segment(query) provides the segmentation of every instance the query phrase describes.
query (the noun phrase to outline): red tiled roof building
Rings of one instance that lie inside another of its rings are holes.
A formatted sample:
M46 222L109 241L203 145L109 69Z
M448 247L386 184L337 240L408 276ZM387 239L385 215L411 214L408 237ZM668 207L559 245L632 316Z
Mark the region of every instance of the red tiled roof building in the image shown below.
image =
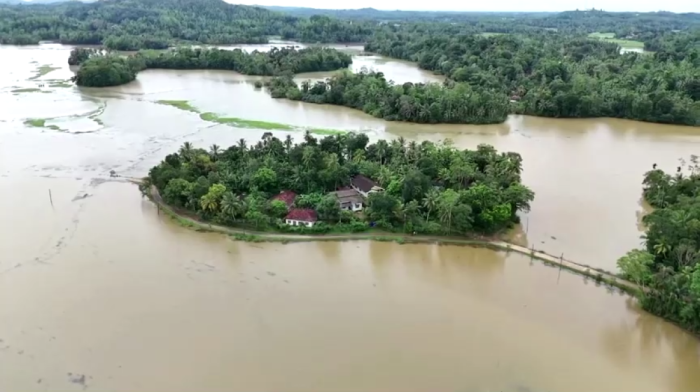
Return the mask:
M286 205L289 210L292 206L296 198L297 194L294 192L290 190L285 190L271 198L271 200L278 200L283 201Z
M301 209L293 208L285 218L285 222L290 225L295 226L312 226L318 219L316 212L312 209Z

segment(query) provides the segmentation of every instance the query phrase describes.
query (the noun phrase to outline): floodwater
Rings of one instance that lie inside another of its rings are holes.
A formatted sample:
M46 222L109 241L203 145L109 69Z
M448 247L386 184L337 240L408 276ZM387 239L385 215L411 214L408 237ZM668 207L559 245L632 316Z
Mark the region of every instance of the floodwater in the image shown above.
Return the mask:
M256 78L218 71L145 71L130 85L100 90L50 86L72 75L66 64L69 48L58 45L35 47L0 47L3 71L0 77L0 221L4 223L0 245L0 391L136 390L279 391L423 391L427 390L588 392L593 390L694 392L700 389L700 344L695 337L638 309L630 298L518 255L461 247L361 242L288 244L253 244L234 242L224 236L198 233L177 227L140 196L135 186L108 177L111 169L123 176L144 176L149 168L186 141L205 147L213 143L226 146L241 138L256 140L263 132L203 122L197 115L153 103L161 99L186 99L202 110L243 118L367 132L372 139L404 137L409 140L452 139L457 146L470 149L483 142L524 155L524 180L536 193L536 199L514 238L533 247L598 267L614 269L616 258L640 243L641 177L655 163L672 171L678 159L697 151L697 129L614 120L555 120L516 116L497 126L433 126L383 122L353 110L272 99L252 86ZM356 65L378 69L397 82L440 80L408 63L371 56L357 56ZM46 119L60 130L23 125L27 118ZM33 80L42 65L61 67ZM47 92L16 92L29 87Z

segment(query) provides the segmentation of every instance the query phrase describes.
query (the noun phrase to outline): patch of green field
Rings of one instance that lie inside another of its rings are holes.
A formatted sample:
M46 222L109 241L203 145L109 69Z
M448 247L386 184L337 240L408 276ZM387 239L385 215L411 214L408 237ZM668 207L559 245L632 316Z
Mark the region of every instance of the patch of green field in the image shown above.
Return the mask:
M45 127L47 128L58 131L63 131L63 129L62 129L56 125L49 125Z
M644 43L640 41L621 39L615 38L615 33L605 33L596 32L588 34L588 37L591 38L603 40L607 42L614 43L624 48L635 48L644 49Z
M37 88L18 88L20 89L11 90L12 93L23 93L38 92L42 90L38 88Z
M631 40L619 39L605 39L605 41L615 43L624 48L638 48L643 49L644 47L644 43L640 41Z
M616 36L615 35L614 33L606 33L598 32L594 32L587 35L591 38L608 39L612 39Z
M505 35L505 33L489 32L485 32L477 34L483 37L491 37L496 36Z
M33 80L43 76L55 70L57 70L61 68L59 67L54 67L50 65L43 65L39 67L38 68L34 76L29 78L29 80Z
M28 119L23 123L26 125L36 127L44 127L45 125L46 120L44 119Z
M188 100L159 100L155 102L163 105L168 105L179 109L196 113L201 113L198 109L190 104Z
M284 130L291 131L295 128L287 124L276 123L272 122L254 120L250 120L233 117L219 117L217 114L210 112L200 114L200 118L205 121L216 122L222 124L228 124L243 128L249 128L269 130Z

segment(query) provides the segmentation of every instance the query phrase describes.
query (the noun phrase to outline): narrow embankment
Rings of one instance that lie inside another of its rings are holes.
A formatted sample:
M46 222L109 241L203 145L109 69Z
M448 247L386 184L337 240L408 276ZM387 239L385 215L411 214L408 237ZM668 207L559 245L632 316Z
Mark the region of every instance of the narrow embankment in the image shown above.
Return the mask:
M151 187L149 198L157 205L159 209L185 226L198 230L226 234L242 240L280 242L329 241L363 240L386 241L393 241L403 243L431 243L480 247L486 247L507 252L514 251L557 267L585 276L618 288L634 296L642 290L638 285L623 279L612 273L551 255L544 252L497 240L484 240L435 236L411 235L396 233L351 233L312 235L259 232L218 225L202 221L196 218L178 213L163 201L156 187Z

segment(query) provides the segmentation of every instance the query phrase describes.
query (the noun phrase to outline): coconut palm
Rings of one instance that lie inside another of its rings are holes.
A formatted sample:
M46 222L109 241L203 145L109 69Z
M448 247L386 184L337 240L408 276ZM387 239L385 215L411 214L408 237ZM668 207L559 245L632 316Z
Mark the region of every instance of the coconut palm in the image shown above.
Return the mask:
M192 143L190 142L184 142L182 146L180 147L179 152L180 155L186 158L190 157L194 149Z
M244 204L240 197L236 195L232 192L228 192L224 194L221 203L221 211L223 215L234 220L241 216L244 210Z
M212 160L217 160L220 153L220 146L219 146L216 144L212 144L210 147L210 155L212 156Z
M440 195L439 191L435 188L433 188L428 191L423 200L423 207L427 210L426 217L427 222L430 218L430 213L438 206Z

